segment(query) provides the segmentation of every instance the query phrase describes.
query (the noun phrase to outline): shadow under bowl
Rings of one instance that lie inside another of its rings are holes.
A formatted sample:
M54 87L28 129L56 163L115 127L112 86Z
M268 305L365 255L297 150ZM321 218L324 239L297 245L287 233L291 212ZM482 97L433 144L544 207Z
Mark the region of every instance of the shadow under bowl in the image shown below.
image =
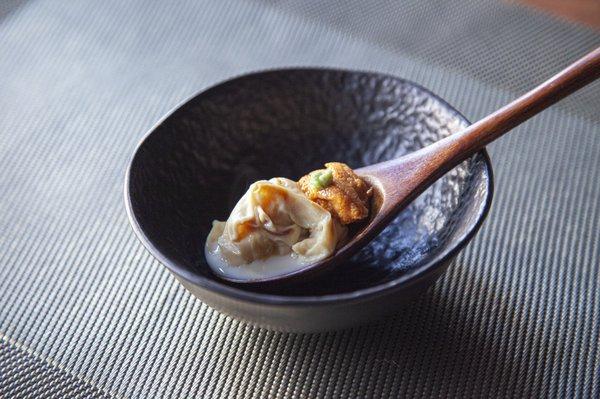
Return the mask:
M466 127L469 122L447 103L427 90L409 81L380 73L325 69L283 69L248 74L219 84L192 97L160 121L140 143L130 163L125 184L125 201L130 221L138 237L151 253L194 295L217 310L262 327L291 331L319 331L343 328L366 322L397 311L397 307L429 287L479 228L491 205L493 186L490 160L484 149L445 175L402 212L379 236L346 264L310 282L289 287L272 287L269 292L225 282L211 272L202 252L213 219L224 220L251 182L276 176L296 179L330 161L340 161L357 168L407 154Z

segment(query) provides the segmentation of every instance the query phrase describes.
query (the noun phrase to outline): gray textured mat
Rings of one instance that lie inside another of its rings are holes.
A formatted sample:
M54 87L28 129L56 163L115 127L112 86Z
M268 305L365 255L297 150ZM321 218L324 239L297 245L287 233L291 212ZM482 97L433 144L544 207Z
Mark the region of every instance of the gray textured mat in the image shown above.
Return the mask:
M48 359L41 360L26 350L0 338L0 391L11 397L51 397L60 398L64 397L81 398L95 397L100 398L108 398L111 397L103 393L100 389L73 375Z
M185 2L36 0L28 2L11 1L17 8L9 12L0 7L0 343L0 397L301 397L600 397L600 185L600 89L598 84L530 121L490 148L496 174L496 198L488 220L442 281L397 317L354 330L318 335L292 335L265 331L233 321L196 301L141 247L128 227L122 203L122 181L127 160L142 134L165 112L191 94L232 75L272 66L320 65L379 70L415 80L443 96L472 120L482 116L600 42L600 35L515 6L493 1L458 1L450 11L446 2L347 2L333 6L319 2L189 1Z

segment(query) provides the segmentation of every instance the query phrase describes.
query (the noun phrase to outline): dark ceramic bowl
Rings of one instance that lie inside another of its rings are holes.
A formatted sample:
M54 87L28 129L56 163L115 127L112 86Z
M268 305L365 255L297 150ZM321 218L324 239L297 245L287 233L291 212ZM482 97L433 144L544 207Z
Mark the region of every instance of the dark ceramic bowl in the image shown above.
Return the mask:
M342 328L371 320L392 312L432 284L458 252L472 238L488 212L492 198L492 170L486 151L481 151L438 181L395 219L380 236L347 263L313 281L291 287L271 287L269 292L243 286L236 286L221 280L212 273L204 258L203 247L213 219L224 220L250 183L258 179L282 176L295 179L329 161L342 161L355 168L401 156L438 140L467 126L468 121L444 101L416 84L385 74L322 69L286 69L249 74L219 84L191 98L157 124L139 145L130 164L125 185L126 204L131 223L137 235L150 252L168 268L187 289L205 303L227 314L264 327L293 331L315 331Z

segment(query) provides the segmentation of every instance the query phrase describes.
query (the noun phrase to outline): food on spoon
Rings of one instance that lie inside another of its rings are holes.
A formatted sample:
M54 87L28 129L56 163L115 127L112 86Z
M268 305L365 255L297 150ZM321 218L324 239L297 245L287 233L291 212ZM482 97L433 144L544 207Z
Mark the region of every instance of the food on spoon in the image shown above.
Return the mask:
M331 256L347 235L347 224L366 218L372 189L345 164L328 162L325 169L312 172L296 182L285 178L276 178L254 182L238 202L225 222L214 221L205 246L206 259L214 272L224 277L232 279L246 279L271 277L288 273Z
M372 188L358 176L345 164L336 162L325 163L326 169L316 170L301 178L298 183L301 189L309 199L315 202L327 210L345 225L361 220L367 217L369 212L369 201L372 194ZM328 184L321 184L325 179Z

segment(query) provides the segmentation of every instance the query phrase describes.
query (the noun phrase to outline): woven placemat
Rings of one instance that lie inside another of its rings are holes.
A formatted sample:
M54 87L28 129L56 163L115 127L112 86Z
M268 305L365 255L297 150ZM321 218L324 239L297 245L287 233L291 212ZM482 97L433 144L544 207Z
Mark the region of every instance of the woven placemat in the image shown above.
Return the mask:
M299 65L332 66L383 71L413 80L440 94L474 121L599 44L600 34L515 5L496 1L318 1L106 1L12 0L0 6L0 308L0 398L93 397L303 397L600 397L600 129L600 87L597 83L537 117L490 147L496 178L496 195L490 215L480 232L435 287L396 316L370 326L318 335L275 333L240 323L212 310L188 294L139 244L127 223L122 198L123 177L128 158L147 129L170 108L197 91L233 75L264 68Z

